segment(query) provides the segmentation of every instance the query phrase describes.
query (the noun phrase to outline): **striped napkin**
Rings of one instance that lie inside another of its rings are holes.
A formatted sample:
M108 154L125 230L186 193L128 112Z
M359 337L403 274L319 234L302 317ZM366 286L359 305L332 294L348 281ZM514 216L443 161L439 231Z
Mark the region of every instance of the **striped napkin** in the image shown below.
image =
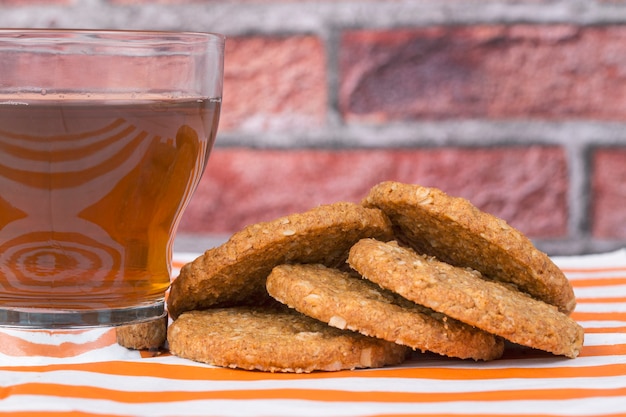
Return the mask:
M441 416L609 416L626 415L626 249L604 254L553 258L573 283L579 304L573 316L586 330L585 346L577 359L567 359L525 349L509 349L502 359L486 363L443 358L428 354L416 354L413 359L401 366L378 369L297 375L256 372L217 368L181 359L166 353L154 356L146 352L129 351L116 345L114 330L108 328L77 331L38 331L0 330L0 416L173 416ZM194 254L178 253L173 256L175 269L194 258Z

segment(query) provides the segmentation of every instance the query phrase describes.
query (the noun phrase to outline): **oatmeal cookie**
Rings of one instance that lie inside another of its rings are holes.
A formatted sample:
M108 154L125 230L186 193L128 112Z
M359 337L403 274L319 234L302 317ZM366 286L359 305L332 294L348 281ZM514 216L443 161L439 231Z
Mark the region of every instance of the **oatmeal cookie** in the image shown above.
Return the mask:
M553 306L499 283L482 279L479 272L470 269L455 267L431 257L420 255L408 248L404 248L393 242L385 243L371 239L363 239L352 247L348 260L349 264L364 277L410 300L485 331L502 337L517 344L573 358L579 354L583 343L583 329L576 322Z
M267 287L269 294L279 301L306 315L322 321L334 327L356 331L366 335L408 346L415 349L463 359L488 360L499 358L503 354L504 344L502 339L411 302L368 281L341 271L321 265L307 264L309 265L281 265L274 268L267 279Z
M406 347L353 332L337 329L288 309L277 310L273 308L251 307L233 307L185 312L169 327L168 336L171 352L177 356L218 366L262 371L306 373L314 371L335 371L347 369L380 367L404 362L408 351Z
M369 237L387 240L393 236L390 220L377 208L366 208L359 204L339 202L333 204L323 205L302 213L297 213L268 222L253 224L234 234L222 245L207 251L192 262L185 265L172 284L168 300L168 311L174 319L183 312L211 307L226 307L240 305L260 305L271 299L265 289L265 280L274 266L285 263L321 263L331 267L344 264L350 247L361 238Z
M373 187L362 203L367 207L376 207L384 211L393 223L397 239L420 253L433 256L444 262L461 267L469 267L481 272L485 278L509 283L536 298L558 307L562 312L569 314L574 310L576 302L572 286L559 268L524 235L501 219L479 210L465 199L449 196L438 189L394 182L384 182Z

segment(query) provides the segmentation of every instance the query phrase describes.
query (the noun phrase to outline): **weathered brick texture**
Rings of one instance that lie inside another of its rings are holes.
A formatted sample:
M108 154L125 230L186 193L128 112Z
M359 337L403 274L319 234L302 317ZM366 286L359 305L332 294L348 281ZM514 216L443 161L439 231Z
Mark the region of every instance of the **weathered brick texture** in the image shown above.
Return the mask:
M626 116L626 27L620 25L601 27L590 26L513 24L509 25L443 26L413 29L347 31L341 39L341 83L340 96L341 110L347 119L383 122L389 120L429 118L479 118L502 119L509 118L564 119L588 118L608 120L623 120Z
M527 147L412 149L345 150L341 151L319 150L253 150L242 148L216 149L211 157L202 184L189 206L180 227L182 232L197 233L227 233L255 222L268 220L294 212L302 211L317 205L339 201L360 201L366 194L369 188L380 181L393 180L440 187L449 193L467 198L480 208L507 219L511 224L536 237L551 238L564 236L567 232L567 197L568 189L567 166L563 150L558 147Z
M90 29L132 29L218 31L227 35L223 104L217 143L197 192L181 222L179 234L228 234L246 225L339 200L359 201L373 184L388 179L439 187L451 194L465 197L481 208L499 216L554 253L565 254L602 251L626 246L626 0L565 1L539 0L525 1L493 0L469 4L455 0L400 2L394 0L338 1L255 0L0 0L0 27L84 27Z
M593 156L592 185L592 199L593 203L592 218L592 230L595 237L603 239L626 239L626 147L610 147L597 150Z
M327 99L327 87L325 53L323 45L319 38L313 36L257 37L229 38L227 42L224 81L223 111L220 123L220 131L238 130L243 131L252 131L318 128L325 123Z

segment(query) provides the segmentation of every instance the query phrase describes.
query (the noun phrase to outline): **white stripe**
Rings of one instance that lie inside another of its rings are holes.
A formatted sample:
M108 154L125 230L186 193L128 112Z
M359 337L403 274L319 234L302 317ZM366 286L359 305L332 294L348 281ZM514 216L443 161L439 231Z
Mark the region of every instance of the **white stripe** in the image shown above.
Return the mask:
M174 253L173 257L174 261L182 263L187 263L192 261L202 255L200 253L184 252L176 252L178 253Z
M607 321L591 320L589 321L580 321L578 322L582 327L586 329L601 328L611 328L626 327L626 321L616 321L618 320L611 321Z
M600 270L578 271L566 271L565 274L567 278L575 284L576 280L596 279L619 278L626 278L626 265L623 265L620 267L624 269L608 270Z
M622 344L626 344L626 333L591 333L585 335L584 345L589 346L614 345Z
M618 298L626 296L626 285L615 285L611 286L586 287L580 288L574 287L574 293L577 298Z
M59 332L52 330L25 330L6 328L1 328L0 332L23 340L26 342L38 344L42 345L59 346L64 343L76 343L81 344L96 341L108 332L113 330L110 328L95 328L83 330L70 330Z
M26 356L12 356L0 353L0 365L4 367L35 366L61 364L71 364L88 363L125 360L132 360L141 358L140 352L124 348L115 343L99 349L93 349L79 355L66 357Z
M622 313L626 312L626 302L622 302L610 303L609 302L603 303L595 303L587 302L585 303L581 303L577 305L575 311L578 312L589 312L612 313Z
M566 269L591 268L613 268L615 267L622 268L626 267L626 247L618 250L610 252L577 256L564 256L560 257L556 256L551 258L554 263L561 268Z
M103 400L72 399L38 396L14 396L2 401L0 411L79 411L111 415L131 415L139 417L147 416L152 417L171 416L188 417L218 415L227 417L264 416L282 417L287 416L317 417L322 416L333 417L365 416L381 414L405 414L420 415L438 413L466 413L470 410L477 414L500 414L507 410L514 413L527 415L546 414L569 416L597 415L626 412L626 401L618 397L604 397L592 402L587 399L540 401L527 400L482 402L472 401L412 403L340 402L332 401L326 402L299 400L204 400L181 402L143 403L119 403Z

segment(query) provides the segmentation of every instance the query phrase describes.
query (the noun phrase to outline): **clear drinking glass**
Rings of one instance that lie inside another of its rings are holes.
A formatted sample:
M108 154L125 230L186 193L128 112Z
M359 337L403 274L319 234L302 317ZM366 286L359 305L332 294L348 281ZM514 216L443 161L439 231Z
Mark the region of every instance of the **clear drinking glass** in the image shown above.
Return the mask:
M202 175L216 135L222 95L224 37L219 34L135 31L15 30L0 30L0 326L31 328L63 328L119 325L148 320L164 315L164 297L169 284L172 245L178 222Z

